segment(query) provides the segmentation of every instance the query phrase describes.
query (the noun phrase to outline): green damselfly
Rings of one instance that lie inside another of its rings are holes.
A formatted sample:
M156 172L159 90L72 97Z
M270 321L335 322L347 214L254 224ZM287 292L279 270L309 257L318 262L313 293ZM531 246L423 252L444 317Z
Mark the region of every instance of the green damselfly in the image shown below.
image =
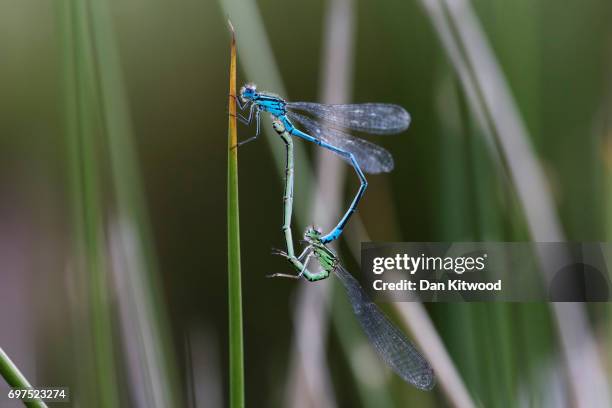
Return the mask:
M341 264L337 255L321 241L322 232L313 227L309 227L304 234L304 239L307 245L303 252L296 257L294 251L290 225L292 212L293 196L293 148L291 138L281 121L275 120L273 124L275 130L287 145L287 170L285 178L284 214L283 229L285 233L287 252L275 251L275 253L286 258L297 272L297 274L274 274L269 277L286 277L296 279L303 277L311 282L326 278L333 272L342 284L346 292L357 320L374 348L382 359L403 379L407 382L422 390L431 390L435 384L435 378L433 370L427 361L406 337L384 314L376 304L372 302L359 283ZM311 272L308 268L309 261L314 257L320 268L320 272Z

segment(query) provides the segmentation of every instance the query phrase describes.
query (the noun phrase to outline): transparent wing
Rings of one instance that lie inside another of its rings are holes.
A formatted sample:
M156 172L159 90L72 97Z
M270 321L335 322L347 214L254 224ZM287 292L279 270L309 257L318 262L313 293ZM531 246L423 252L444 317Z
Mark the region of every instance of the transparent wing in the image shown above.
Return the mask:
M369 340L382 359L403 379L418 388L424 390L431 390L435 384L435 379L433 370L425 359L406 337L381 311L370 299L353 276L339 265L334 272L345 288L354 312L360 324Z
M375 134L390 134L402 132L408 128L411 118L408 112L400 106L392 104L371 103L359 104L331 105L306 102L290 102L285 106L291 110L296 110L305 112L332 125L343 128Z
M334 146L353 154L360 167L364 172L373 174L386 172L390 172L394 166L394 162L390 153L383 148L362 139L356 138L336 129L326 127L303 115L293 112L287 112L287 116L292 119L301 124L307 133L311 136L324 141ZM339 156L346 160L346 158Z

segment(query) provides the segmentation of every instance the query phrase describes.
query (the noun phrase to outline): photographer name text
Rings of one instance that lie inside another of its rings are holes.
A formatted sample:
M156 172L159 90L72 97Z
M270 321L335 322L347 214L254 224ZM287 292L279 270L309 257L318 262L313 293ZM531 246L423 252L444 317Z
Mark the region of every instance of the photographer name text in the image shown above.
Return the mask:
M502 291L502 281L490 282L469 282L458 279L449 280L445 282L432 281L421 278L418 282L404 279L397 282L386 282L382 280L373 280L373 286L374 290L379 291Z

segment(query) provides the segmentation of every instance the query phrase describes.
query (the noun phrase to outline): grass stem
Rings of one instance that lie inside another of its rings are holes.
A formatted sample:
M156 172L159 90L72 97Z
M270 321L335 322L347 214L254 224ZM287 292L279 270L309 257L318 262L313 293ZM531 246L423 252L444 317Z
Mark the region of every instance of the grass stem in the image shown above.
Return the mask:
M230 50L229 101L228 157L228 194L227 198L228 230L228 265L229 341L230 381L230 407L235 408L244 407L244 372L243 349L242 307L241 284L240 247L238 185L238 177L237 140L236 105L236 49L235 34L232 23L228 21L232 34L232 38Z
M23 389L32 388L32 386L4 351L0 347L0 375L6 380L10 387ZM33 400L28 402L24 402L26 406L36 408L45 408L48 406L41 400Z

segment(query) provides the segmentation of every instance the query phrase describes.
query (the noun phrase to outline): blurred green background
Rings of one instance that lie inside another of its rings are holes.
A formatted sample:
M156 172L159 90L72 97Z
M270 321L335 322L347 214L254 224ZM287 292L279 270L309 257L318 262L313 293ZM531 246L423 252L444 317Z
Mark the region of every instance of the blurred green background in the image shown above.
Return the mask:
M250 80L291 100L321 101L326 17L332 2L150 0L148 1L6 1L1 4L0 124L0 345L35 385L71 386L74 406L223 406L228 405L226 199L228 36L225 14L230 13L238 36L239 85ZM371 241L522 241L535 239L503 154L498 159L500 130L489 134L480 127L458 66L439 36L451 20L449 36L461 39L461 27L475 29L451 3L472 10L483 30L474 33L488 43L526 129L531 155L536 158L553 202L553 216L570 241L606 241L612 234L610 191L612 154L612 2L601 0L558 2L540 0L451 2L386 0L376 2L348 1L354 27L350 101L400 103L414 119L407 134L372 139L390 150L397 163L393 173L369 177L370 187L358 210ZM425 307L475 406L591 406L580 397L586 394L605 404L609 397L610 347L609 304L576 305L589 328L582 343L565 343L557 320L575 317L544 304L432 304ZM269 145L283 146L269 134L239 150L246 403L256 407L322 406L316 390L291 391L295 299L303 286L292 281L264 279L266 274L289 271L283 260L270 254L271 248L282 248L281 221L282 183ZM334 290L321 370L329 374L326 403L341 407L460 406L452 387L439 386L429 395L405 385L377 361L359 352L363 338L340 291ZM296 206L309 210L311 187L298 184L316 161L297 163ZM585 357L584 384L576 384L565 350ZM250 77L272 66L280 75L286 89L274 89L273 76ZM239 47L253 43L271 47L272 56L254 55ZM340 244L341 255L354 274L357 263L345 242ZM357 185L350 171L340 208L344 208ZM492 104L488 120L494 123L507 111ZM485 80L476 57L469 66L474 78ZM322 221L300 218L293 229L299 235L307 223ZM239 126L239 139L251 136L255 129ZM396 309L383 306L404 329ZM442 7L442 21L428 7ZM352 223L346 236L360 238ZM460 49L469 54L470 35ZM313 147L299 141L312 159ZM366 378L359 369L381 374Z

